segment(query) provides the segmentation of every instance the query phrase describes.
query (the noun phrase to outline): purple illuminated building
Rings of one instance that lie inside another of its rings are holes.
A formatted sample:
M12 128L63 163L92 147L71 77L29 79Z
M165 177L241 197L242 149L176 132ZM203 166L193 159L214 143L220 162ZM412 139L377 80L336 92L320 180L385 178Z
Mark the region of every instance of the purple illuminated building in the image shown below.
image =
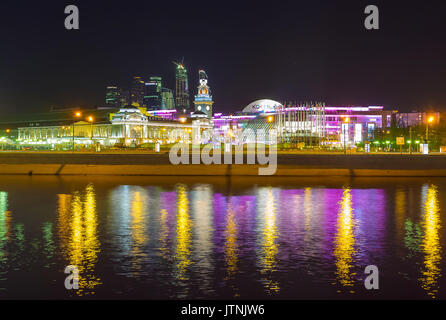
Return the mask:
M355 106L327 106L323 103L309 104L284 104L271 100L263 99L251 103L240 112L229 115L225 115L221 113L214 113L213 122L215 130L222 133L229 129L234 130L247 128L258 129L262 128L269 129L277 129L281 142L294 141L308 145L322 144L328 146L339 147L345 144L351 146L375 139L375 134L378 129L385 129L390 127L397 111L387 111L381 106L369 106L365 107Z

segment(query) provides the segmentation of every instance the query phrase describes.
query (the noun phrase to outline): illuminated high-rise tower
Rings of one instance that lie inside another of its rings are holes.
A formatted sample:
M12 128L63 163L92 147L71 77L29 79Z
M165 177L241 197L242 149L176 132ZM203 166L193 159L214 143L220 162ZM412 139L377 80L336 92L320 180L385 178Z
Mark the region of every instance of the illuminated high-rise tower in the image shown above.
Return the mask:
M145 87L145 83L142 78L138 76L134 76L133 79L131 90L131 105L138 106L143 106L143 102Z
M176 82L175 99L177 110L181 113L186 113L190 111L190 104L188 86L188 79L187 70L182 63L173 62L176 66Z
M120 107L120 101L121 97L120 90L117 86L107 86L106 89L106 94L105 101L107 105L115 106L116 107Z
M143 102L144 107L148 108L148 110L157 110L161 109L162 101L161 103L162 77L152 76L149 82L145 83L145 92Z
M162 109L166 110L170 110L175 109L175 103L173 93L174 92L170 89L166 88L162 88L161 96L162 104Z
M200 111L206 114L208 118L212 118L212 109L213 103L210 89L207 84L208 78L204 70L199 70L199 80L198 93L195 97L194 103L195 107L195 112Z

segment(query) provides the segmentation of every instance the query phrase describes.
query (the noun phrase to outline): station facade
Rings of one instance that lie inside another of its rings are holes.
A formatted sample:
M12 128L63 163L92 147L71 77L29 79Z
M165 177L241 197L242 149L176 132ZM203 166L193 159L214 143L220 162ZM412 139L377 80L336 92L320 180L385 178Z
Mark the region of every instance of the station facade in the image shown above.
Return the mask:
M183 140L187 141L192 139L192 122L188 121L182 122L151 115L142 108L130 106L116 110L109 110L106 116L95 122L95 116L88 116L85 120L66 122L64 124L50 125L35 125L23 127L18 127L18 143L24 146L31 145L36 145L47 146L51 148L58 146L65 146L66 149L82 146L88 146L92 144L99 144L106 147L111 147L118 146L123 147L140 146L146 144L168 144L178 142ZM209 124L201 124L202 129L209 128Z

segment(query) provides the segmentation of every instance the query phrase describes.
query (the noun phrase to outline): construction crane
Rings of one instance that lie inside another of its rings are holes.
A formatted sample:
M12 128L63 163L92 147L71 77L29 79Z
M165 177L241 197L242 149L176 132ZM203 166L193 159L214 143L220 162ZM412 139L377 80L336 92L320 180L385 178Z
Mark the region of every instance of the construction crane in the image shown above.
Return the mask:
M184 57L182 57L181 62L181 63L179 62L173 61L171 62L177 66L177 67L184 68Z

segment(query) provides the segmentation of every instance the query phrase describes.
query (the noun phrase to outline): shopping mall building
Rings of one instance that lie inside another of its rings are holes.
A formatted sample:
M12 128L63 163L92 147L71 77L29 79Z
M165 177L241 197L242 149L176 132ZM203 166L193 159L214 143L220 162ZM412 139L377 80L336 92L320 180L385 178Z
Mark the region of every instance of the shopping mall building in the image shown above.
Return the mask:
M280 142L285 143L289 142L304 145L322 145L340 147L345 144L351 146L359 143L373 140L378 129L385 129L390 127L397 111L385 111L382 106L372 106L364 107L350 106L346 107L328 106L322 103L298 104L282 104L276 101L265 99L252 102L241 111L227 116L221 113L214 114L213 121L215 131L222 133L227 130L259 129L276 130Z

